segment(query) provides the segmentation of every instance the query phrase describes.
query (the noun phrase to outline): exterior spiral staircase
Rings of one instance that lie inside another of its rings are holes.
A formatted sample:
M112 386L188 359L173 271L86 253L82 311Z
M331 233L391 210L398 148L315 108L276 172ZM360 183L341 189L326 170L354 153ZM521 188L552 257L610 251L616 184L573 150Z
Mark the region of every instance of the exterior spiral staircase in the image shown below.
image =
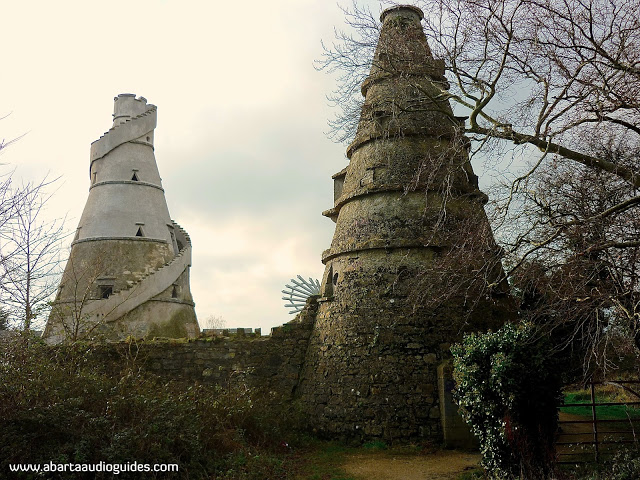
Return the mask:
M102 322L114 321L124 316L139 306L155 297L173 285L177 280L191 264L191 256L192 248L190 238L185 230L174 221L172 222L177 232L176 238L179 243L183 245L175 257L158 269L151 269L137 282L126 289L116 291L106 299L91 300L83 310L83 315L89 317L99 317Z

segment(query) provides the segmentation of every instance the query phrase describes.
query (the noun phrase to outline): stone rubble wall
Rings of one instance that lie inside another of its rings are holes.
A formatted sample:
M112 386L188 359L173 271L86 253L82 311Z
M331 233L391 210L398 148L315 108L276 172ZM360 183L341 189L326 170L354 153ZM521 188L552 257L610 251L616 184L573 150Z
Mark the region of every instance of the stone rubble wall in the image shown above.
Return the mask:
M448 410L442 410L437 374L451 384L450 371L445 379L437 366L449 357L449 346L444 335L430 336L400 315L386 322L380 316L375 320L378 326L371 335L361 330L362 343L342 342L339 337L344 332L334 318L324 318L319 310L322 299L311 297L303 310L292 322L273 328L270 336L261 336L259 331L246 334L242 328L235 334L175 340L158 338L151 341L92 344L92 359L109 370L133 365L168 380L176 380L187 384L196 382L220 386L225 389L237 387L248 388L267 405L291 405L294 401L305 412L309 426L320 436L359 442L381 439L389 443L442 440L448 424L459 427L456 408L445 401ZM471 441L452 430L447 439L451 445ZM325 335L329 331L335 331L334 337Z
M123 353L126 349L142 369L168 379L217 385L226 388L234 384L243 384L261 393L269 393L277 402L290 400L295 397L307 351L309 340L313 327L317 305L314 301L310 301L305 309L292 322L273 328L270 336L238 333L226 336L181 340L158 339L128 346L124 349L122 344L105 344L96 346L93 351L107 361L123 363Z

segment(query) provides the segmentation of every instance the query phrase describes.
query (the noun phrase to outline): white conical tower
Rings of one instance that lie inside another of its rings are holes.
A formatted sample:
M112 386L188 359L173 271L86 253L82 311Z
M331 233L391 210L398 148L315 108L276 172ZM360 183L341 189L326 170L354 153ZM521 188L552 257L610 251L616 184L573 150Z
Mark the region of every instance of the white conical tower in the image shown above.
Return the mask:
M122 94L115 98L113 127L91 145L89 195L75 235L69 259L44 334L48 343L58 343L65 339L98 338L116 340L132 336L193 337L199 332L189 285L189 269L191 261L191 246L189 237L181 227L171 220L154 154L154 131L157 119L157 108L132 94Z

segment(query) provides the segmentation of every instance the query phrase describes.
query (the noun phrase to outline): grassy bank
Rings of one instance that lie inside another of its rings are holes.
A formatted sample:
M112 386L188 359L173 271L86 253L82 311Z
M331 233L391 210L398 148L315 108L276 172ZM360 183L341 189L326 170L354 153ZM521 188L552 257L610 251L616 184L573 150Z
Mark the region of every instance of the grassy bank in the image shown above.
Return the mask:
M624 402L638 402L640 399L632 395L617 387L604 385L606 386L597 386L595 393L596 403L620 403L620 405L614 405L596 406L596 414L598 419L623 420L627 419L640 420L640 407L631 405L623 405ZM564 404L578 404L582 403L587 404L591 404L591 394L590 390L584 389L577 389L564 392ZM561 411L573 415L588 417L592 417L592 406L582 406L561 407Z

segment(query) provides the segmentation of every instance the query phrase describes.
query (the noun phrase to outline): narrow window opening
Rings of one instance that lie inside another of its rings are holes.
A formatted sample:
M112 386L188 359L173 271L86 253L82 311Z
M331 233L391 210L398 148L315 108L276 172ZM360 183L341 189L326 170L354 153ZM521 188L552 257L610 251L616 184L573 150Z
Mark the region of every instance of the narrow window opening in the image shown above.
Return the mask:
M170 227L170 235L172 243L173 249L174 247L174 252L176 255L178 254L180 250L178 247L178 246L175 235L172 229Z
M138 227L138 228L137 232L135 236L140 237L144 237L144 233L142 229L142 227Z
M330 266L329 271L325 280L324 284L324 288L323 295L326 297L332 297L333 295L333 284L332 280L333 274L333 270L332 266Z
M94 172L92 175L92 184L95 184L96 182L97 176L97 172Z
M150 136L147 136L146 139L148 141L150 141Z
M173 285L171 297L175 299L176 298L178 298L178 289L177 285Z
M338 281L338 273L335 273L333 276L332 281L333 285L337 285Z
M99 288L100 297L103 299L106 299L110 297L113 293L113 286L111 285L100 285Z
M133 181L139 181L139 179L136 172L134 172L131 179Z

